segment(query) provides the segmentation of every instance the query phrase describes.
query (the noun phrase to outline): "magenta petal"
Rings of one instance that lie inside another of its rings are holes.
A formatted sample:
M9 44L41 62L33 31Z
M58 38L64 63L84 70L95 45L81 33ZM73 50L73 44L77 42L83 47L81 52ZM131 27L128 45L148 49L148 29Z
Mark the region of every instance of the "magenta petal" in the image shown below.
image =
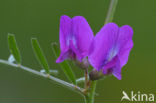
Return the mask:
M85 18L81 16L77 16L71 19L70 17L63 15L65 16L61 16L60 25L60 42L61 54L59 58L58 58L56 62L61 62L66 59L76 59L80 61L81 63L81 61L84 57L88 56L88 53L91 42L94 36L93 37L93 33L89 25L85 19Z
M72 40L70 40L70 46L69 47L71 52L73 53L71 54L75 54L72 56L76 56L72 58L75 59L76 59L77 56L77 58L81 63L82 57L82 56L78 50L76 49Z
M69 55L69 51L65 51L67 52L61 52L60 56L57 58L56 63L58 63L62 62L66 59L67 59Z
M89 55L89 60L91 64L95 69L99 71L107 62L115 56L116 55L112 53L116 53L117 51L115 47L115 44L117 39L119 27L115 24L113 23L109 23L105 25L96 35L92 44L90 48Z
M121 70L120 61L118 55L114 57L111 61L104 65L106 66L103 67L103 71L102 69L104 75L111 74L112 74L117 78L120 80L121 80Z
M62 52L63 52L68 49L69 46L68 45L69 40L68 42L69 35L73 34L72 33L71 31L71 27L72 19L71 18L65 15L63 15L62 17L61 15L60 24L60 30L59 35L60 33L59 37L60 41L60 48Z
M113 68L113 72L112 73L117 79L121 80L122 76L121 75L121 68L123 67L121 67L119 58L117 58L115 67Z
M99 71L102 69L104 75L111 74L112 74L117 78L120 80L121 78L121 68L127 63L129 54L131 49L132 49L133 45L132 37L133 33L133 31L131 27L127 25L123 26L120 29L116 24L112 23L108 23L98 32L94 39L90 48L89 55L89 60L92 66L98 71Z
M131 27L127 25L125 25L121 27L120 30L118 40L119 48L120 48L119 52L118 56L119 54L120 64L121 62L121 67L125 65L127 63L129 54L133 46L132 35L133 37L133 31Z
M73 27L72 31L74 35L76 40L77 52L79 52L80 55L77 55L79 59L83 58L87 56L88 56L88 54L89 48L94 36L91 28L85 18L81 16L75 16L72 20Z
M120 80L121 78L121 68L127 63L129 54L131 49L132 49L133 45L132 37L133 33L133 31L131 27L127 25L123 26L120 29L116 24L112 23L108 23L98 32L94 39L90 48L89 55L89 60L92 66L98 71L102 69L104 75L110 74L114 74L113 75Z
M118 56L115 56L110 62L106 63L103 67L103 74L109 74L107 73L108 69L113 69L116 65L117 61L119 60ZM113 71L112 70L112 72L113 72Z

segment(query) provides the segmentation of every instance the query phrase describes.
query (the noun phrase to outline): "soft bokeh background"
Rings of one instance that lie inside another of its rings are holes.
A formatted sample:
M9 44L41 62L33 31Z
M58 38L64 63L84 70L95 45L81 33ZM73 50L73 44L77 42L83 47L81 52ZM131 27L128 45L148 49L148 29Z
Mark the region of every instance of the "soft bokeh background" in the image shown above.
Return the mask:
M34 55L31 47L30 38L37 37L45 53L51 68L59 70L59 77L63 79L67 80L63 73L57 64L55 64L55 58L52 52L51 47L51 43L57 41L58 43L59 33L59 20L60 16L64 14L68 15L72 17L78 15L84 16L87 20L93 29L94 33L98 32L103 25L106 15L109 3L109 0L43 0L0 0L0 58L4 59L8 59L9 53L7 43L7 33L14 33L21 51L22 57L22 64L40 71L41 68ZM114 19L114 22L121 26L122 25L127 24L132 26L134 30L134 47L131 53L128 64L124 67L122 72L123 78L121 81L112 76L98 82L97 88L97 92L99 95L95 97L96 103L120 103L123 89L128 93L132 91L144 93L156 93L156 68L155 64L156 52L156 13L155 0L119 0ZM35 76L27 72L14 68L4 65L0 64L0 103L83 103L83 99L80 95L73 92L67 89L57 85L41 77ZM77 78L83 75L82 71L77 69L78 68L73 68L76 73Z

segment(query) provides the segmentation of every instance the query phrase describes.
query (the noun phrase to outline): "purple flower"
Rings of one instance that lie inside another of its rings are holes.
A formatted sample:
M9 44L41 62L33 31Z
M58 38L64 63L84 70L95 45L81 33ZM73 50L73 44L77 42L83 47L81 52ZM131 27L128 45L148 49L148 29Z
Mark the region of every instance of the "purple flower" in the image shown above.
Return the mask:
M80 16L76 16L71 19L71 18L65 15L63 16L61 16L60 23L60 39L59 37L60 41L60 45L61 53L57 60L55 61L58 63L64 61L66 59L72 59L77 60L81 62L84 57L88 56L88 53L90 45L94 36L92 31L89 25L85 19L84 17Z
M121 68L127 63L129 54L133 46L132 35L133 37L133 31L131 27L127 25L125 25L119 28L116 24L112 23L108 23L98 32L94 39L90 48L89 57L88 56L90 64L98 71L100 71L105 75L109 74L113 74L114 76L120 80L121 78Z

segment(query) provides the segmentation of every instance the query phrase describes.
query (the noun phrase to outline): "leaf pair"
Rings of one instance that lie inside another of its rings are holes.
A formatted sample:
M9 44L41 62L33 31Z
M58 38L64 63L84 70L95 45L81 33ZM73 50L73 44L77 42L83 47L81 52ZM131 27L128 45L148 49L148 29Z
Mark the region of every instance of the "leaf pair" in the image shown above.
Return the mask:
M45 69L46 73L50 73L50 70L46 59L41 48L40 47L40 46L36 38L34 38L30 41L32 42L32 46L36 56L38 59L38 60L43 68ZM15 59L15 60L20 66L21 62L21 57L20 52L17 45L15 38L16 37L12 34L9 34L8 37L8 41L9 49L11 53ZM65 62L60 63L60 66L63 70L68 79L74 84L76 84L76 79L74 74L70 66L67 61L63 61ZM52 46L53 51L57 59L58 55L59 57L59 52L60 52L58 47L56 43L53 43Z
M44 55L41 49L37 40L38 39L33 38L32 41L32 46L37 57L42 67L45 69L46 73L49 73L49 67ZM21 57L20 52L17 45L15 38L16 37L12 34L9 34L8 37L8 41L9 49L11 53L15 59L15 61L19 64L21 64Z

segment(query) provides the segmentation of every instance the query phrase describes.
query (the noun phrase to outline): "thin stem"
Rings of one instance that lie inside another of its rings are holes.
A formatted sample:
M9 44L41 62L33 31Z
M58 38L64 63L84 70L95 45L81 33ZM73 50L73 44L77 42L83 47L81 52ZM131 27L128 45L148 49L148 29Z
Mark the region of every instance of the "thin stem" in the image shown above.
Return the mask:
M86 103L90 103L89 100L89 96L87 95L84 96L85 102Z
M58 84L59 85L60 85L69 89L73 91L75 91L81 94L82 94L82 89L79 87L67 82L52 76L48 74L45 74L30 68L20 65L8 62L8 61L0 59L0 64L3 64L18 68L22 68L21 69L34 74L42 77L47 78L52 81Z
M92 81L90 87L89 93L85 95L85 103L94 103L94 99L96 87L96 81Z
M116 8L118 1L119 0L111 0L108 11L106 18L105 23L106 24L110 22L112 22Z
M89 99L90 103L94 103L94 99L96 87L96 82L98 81L92 81L91 86L90 94L89 95Z

